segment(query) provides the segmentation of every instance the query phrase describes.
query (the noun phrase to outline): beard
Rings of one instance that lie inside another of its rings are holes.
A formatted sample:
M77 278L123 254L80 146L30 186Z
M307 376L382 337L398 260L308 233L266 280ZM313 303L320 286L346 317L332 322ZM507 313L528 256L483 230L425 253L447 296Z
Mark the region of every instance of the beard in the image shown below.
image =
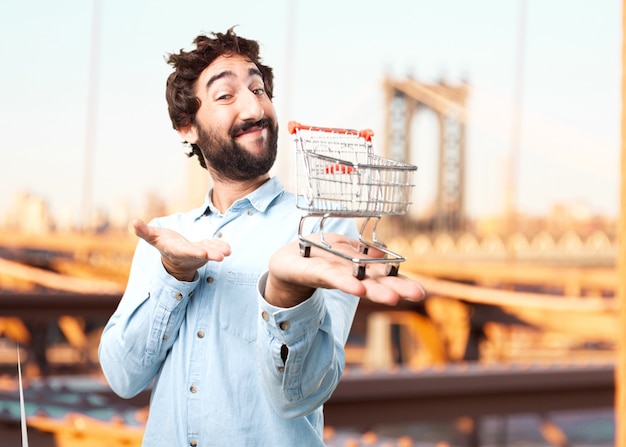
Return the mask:
M278 127L270 118L263 118L255 123L247 123L231 128L228 139L221 137L214 132L208 130L198 124L198 139L197 144L212 172L221 179L235 181L246 181L267 174L276 160L277 151ZM235 134L255 126L261 126L267 129L268 137L263 151L259 154L252 153L237 143L234 139Z

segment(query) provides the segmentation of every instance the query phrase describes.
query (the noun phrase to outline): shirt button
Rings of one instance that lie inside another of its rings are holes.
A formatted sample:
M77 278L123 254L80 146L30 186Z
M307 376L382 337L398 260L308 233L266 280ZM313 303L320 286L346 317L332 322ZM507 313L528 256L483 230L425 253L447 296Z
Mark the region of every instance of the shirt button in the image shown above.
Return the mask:
M202 330L199 330L197 333L197 337L199 338L203 338L205 334L204 333Z
M214 278L210 276L208 277L207 277L206 281L208 284L212 284L214 282Z
M215 237L219 239L220 238L222 238L222 234L221 232L217 232L215 236Z
M252 216L253 215L253 211L252 210L248 210L247 213L248 216Z
M280 329L284 331L288 330L290 327L290 323L287 321L282 321L284 322L280 322L279 325Z
M196 393L197 391L197 387L194 385L193 384L190 388L190 392L192 393Z
M284 372L285 368L284 366L281 366L277 368L279 372Z
M198 444L196 440L192 438L189 443L191 447L196 447Z
M164 334L162 338L164 340L168 339L167 338L167 334Z
M269 316L268 312L264 311L263 311L261 315L262 315L263 320L267 321L269 320Z
M189 293L188 296L189 297L191 298L193 295L193 291Z
M175 296L176 299L178 300L182 300L183 296L181 293L177 293Z

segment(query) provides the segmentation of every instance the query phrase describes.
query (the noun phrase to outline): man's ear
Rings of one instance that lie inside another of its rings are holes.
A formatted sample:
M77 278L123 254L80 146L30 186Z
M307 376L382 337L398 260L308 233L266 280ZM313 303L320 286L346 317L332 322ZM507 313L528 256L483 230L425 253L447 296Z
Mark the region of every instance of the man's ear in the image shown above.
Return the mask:
M176 129L178 133L184 140L186 142L190 144L194 144L198 141L198 136L197 127L191 123L187 125Z

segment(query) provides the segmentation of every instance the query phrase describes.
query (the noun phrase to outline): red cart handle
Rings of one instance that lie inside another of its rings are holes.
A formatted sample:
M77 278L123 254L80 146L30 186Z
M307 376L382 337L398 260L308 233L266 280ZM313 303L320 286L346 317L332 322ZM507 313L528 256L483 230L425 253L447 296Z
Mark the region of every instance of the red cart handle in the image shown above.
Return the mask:
M304 125L298 122L294 121L289 121L288 125L288 129L291 134L295 134L297 130L307 130L342 134L359 136L365 139L366 141L371 142L373 137L374 133L371 129L358 130L339 128L319 127Z

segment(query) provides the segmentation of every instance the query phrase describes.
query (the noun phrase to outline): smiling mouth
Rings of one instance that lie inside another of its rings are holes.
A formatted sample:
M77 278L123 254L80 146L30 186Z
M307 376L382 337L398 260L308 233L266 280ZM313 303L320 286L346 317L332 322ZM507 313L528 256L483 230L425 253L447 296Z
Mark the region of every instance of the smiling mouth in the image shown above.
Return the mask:
M252 133L256 132L261 131L264 129L264 126L255 126L243 131L238 132L235 136L235 138Z
M264 119L254 123L249 123L245 124L234 130L233 137L236 138L246 134L261 131L269 126L269 121Z

